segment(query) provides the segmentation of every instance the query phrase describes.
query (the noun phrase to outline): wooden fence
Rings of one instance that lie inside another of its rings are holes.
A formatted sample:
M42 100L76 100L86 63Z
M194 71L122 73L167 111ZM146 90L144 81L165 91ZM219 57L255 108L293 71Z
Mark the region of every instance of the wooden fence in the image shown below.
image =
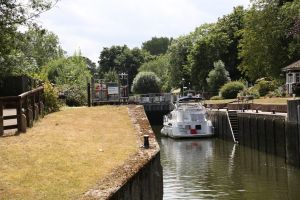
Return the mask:
M39 116L43 116L44 106L42 96L44 89L42 86L27 92L21 94L17 96L12 96L0 97L0 135L2 135L5 130L16 129L20 132L26 132L26 127L33 127L33 121L39 119ZM16 115L8 115L4 116L4 107L8 107L16 109ZM12 125L5 125L5 120L12 120L16 118L16 124Z

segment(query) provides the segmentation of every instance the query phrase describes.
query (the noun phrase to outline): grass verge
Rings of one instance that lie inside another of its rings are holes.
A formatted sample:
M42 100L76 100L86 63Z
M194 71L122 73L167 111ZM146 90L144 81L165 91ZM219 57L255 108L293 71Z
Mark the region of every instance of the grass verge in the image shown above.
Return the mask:
M25 134L12 137L0 138L0 147L1 151L0 158L0 195L1 199L72 199L80 196L118 166L122 165L127 158L138 150L136 133L128 114L128 108L124 107L102 106L103 107L83 108L67 108L62 111L48 115Z

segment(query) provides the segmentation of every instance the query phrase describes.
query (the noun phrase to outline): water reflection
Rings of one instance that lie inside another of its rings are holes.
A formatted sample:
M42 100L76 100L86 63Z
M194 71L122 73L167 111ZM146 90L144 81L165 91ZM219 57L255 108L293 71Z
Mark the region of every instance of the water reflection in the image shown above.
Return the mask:
M293 167L285 165L284 160L243 146L217 139L175 140L168 138L159 138L161 149L161 161L163 166L164 180L164 199L261 199L272 199L276 200L283 199L300 199L300 195L298 191L300 187L300 170ZM154 131L158 132L161 127L153 127Z

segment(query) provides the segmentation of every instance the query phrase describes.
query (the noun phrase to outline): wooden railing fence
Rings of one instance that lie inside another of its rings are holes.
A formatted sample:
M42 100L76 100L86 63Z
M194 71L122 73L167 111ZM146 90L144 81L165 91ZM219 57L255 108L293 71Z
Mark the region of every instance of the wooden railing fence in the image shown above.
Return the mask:
M39 119L39 116L43 116L44 109L43 98L42 96L45 89L41 86L37 88L27 92L21 94L17 96L12 96L0 97L0 135L2 135L5 130L16 129L20 132L26 132L26 127L33 127L33 121ZM16 109L16 115L4 115L4 107L10 107ZM5 125L5 120L12 120L16 118L16 124L10 125Z

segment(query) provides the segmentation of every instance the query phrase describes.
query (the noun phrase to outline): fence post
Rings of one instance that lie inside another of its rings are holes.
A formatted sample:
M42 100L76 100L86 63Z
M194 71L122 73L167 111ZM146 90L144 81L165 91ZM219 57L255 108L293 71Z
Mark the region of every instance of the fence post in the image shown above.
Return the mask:
M22 132L22 125L23 127L22 120L22 99L20 96L17 100L16 105L17 103L17 109L16 107L17 111L17 121L18 131L21 132Z
M35 99L35 93L29 95L32 95L32 97L31 101L32 99L31 104L33 116L33 121L36 120L36 114Z
M0 102L0 134L1 136L4 132L4 128L3 117L3 104L1 100Z
M91 94L90 87L90 83L87 83L87 88L88 102L88 107L91 107Z
M24 106L26 118L27 120L27 126L29 127L33 126L31 124L30 118L31 120L30 116L30 112L29 108L30 110L29 105L28 96L26 96L25 99L25 106Z

